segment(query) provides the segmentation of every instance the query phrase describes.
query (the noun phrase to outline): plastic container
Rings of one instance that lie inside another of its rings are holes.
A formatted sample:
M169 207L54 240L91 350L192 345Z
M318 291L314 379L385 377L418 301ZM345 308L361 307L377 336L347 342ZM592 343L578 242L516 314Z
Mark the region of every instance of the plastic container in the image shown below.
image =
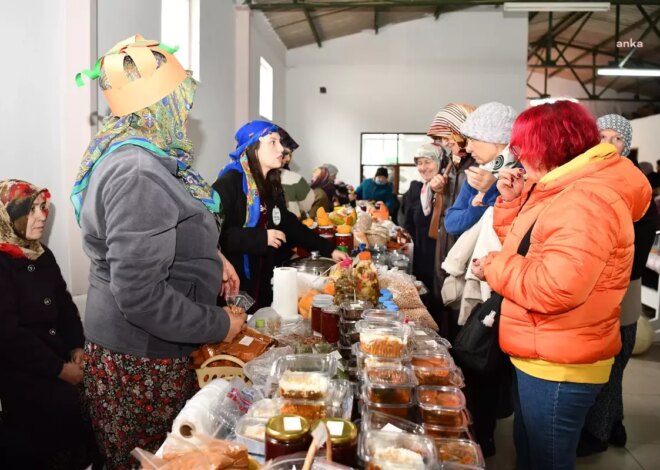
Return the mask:
M352 341L351 343L350 338L345 337L341 332L341 322L340 325L340 339L338 343L338 347L337 349L343 359L348 360L353 357Z
M392 321L384 321L362 320L356 324L356 329L360 335L360 348L362 352L373 355L384 357L402 357L406 349L407 331L400 322Z
M306 457L306 452L297 452L297 453L280 457L270 461L266 462L265 466L260 469L262 470L300 470L303 468ZM351 470L350 468L335 462L329 462L320 456L316 456L312 464L311 470Z
M457 427L433 425L429 424L422 424L424 434L434 438L442 438L475 440L469 430L469 425L465 424L464 426Z
M363 312L362 317L365 320L370 321L375 320L396 321L394 322L404 323L405 319L405 314L397 310L387 309L368 309Z
M391 432L398 433L402 432L421 435L425 434L424 428L418 424L408 420L395 417L394 416L377 411L367 411L362 416L361 429L362 433L371 430L380 430L386 432Z
M363 394L362 398L363 404L363 411L376 411L406 420L411 420L415 418L415 406L413 402L406 404L385 404L372 402Z
M417 383L416 379L410 368L402 365L391 365L393 366L370 367L366 368L363 375L364 387L364 394L370 402L388 404L398 404L402 405L412 403L413 397L413 391Z
M349 420L334 418L327 418L316 423L317 426L321 421L325 424L330 435L332 454L332 460L350 467L358 467L358 431L356 426ZM319 451L323 455L326 445ZM316 428L313 424L312 429Z
M236 441L246 446L249 453L260 455L265 455L265 441L266 437L265 432L267 422L268 424L268 419L255 418L246 416L240 418L236 424L235 435L236 433Z
M320 400L325 398L328 392L330 379L335 375L337 368L337 359L332 355L306 354L282 356L274 365L275 375L278 379L280 396L290 399Z
M312 439L310 432L310 424L306 419L299 416L285 415L280 415L270 419L267 423L265 434L265 458L268 460L302 451L306 451L311 443Z
M431 386L419 386L416 390L416 396L420 411L422 421L426 424L454 427L461 427L467 424L467 416L464 411L466 402L463 394L460 389L453 387Z
M308 400L282 399L280 406L280 414L285 415L295 415L303 417L311 422L328 417L329 400Z
M393 366L400 365L408 365L410 362L410 356L406 349L401 357L384 357L367 354L362 351L358 342L352 345L354 355L356 358L357 369L362 373L366 368L371 367Z
M434 440L438 455L438 459L443 465L443 469L445 464L457 464L470 466L483 469L486 465L479 445L472 441L460 439L436 439ZM453 467L457 469L462 467Z
M451 386L450 372L456 368L453 359L448 354L425 351L421 353L417 352L412 355L411 360L411 365L420 385L436 385Z
M339 340L340 334L339 330L340 308L335 305L327 305L321 308L321 334L328 343L335 343Z
M422 470L430 468L437 460L436 446L430 438L420 435L404 433L394 433L371 430L362 435L359 442L359 451L366 463L366 469L381 469L386 470L393 469Z
M327 415L330 417L346 419L350 419L351 417L353 407L354 397L353 384L348 380L336 379L331 382L332 391L328 402Z
M280 414L280 403L279 399L264 399L256 402L248 409L246 416L257 418L268 419L277 415Z
M312 301L311 312L311 326L313 331L320 333L321 331L321 310L324 306L333 304L334 300L333 296L325 294L320 294L313 297Z
M339 324L339 328L340 336L345 339L345 343L353 344L359 342L359 333L356 329L357 321L350 321L340 320Z
M356 300L348 300L341 303L341 313L342 319L349 321L356 321L361 319L362 315L365 310L373 308L374 305L370 301Z

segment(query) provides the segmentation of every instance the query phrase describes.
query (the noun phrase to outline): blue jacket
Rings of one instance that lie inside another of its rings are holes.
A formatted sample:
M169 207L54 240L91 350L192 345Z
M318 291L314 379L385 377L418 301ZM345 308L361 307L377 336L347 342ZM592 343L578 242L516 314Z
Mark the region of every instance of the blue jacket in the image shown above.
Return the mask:
M486 210L488 206L494 206L496 200L499 195L496 184L491 187L484 196L483 202L487 206L474 206L470 203L479 192L472 187L465 181L453 206L448 209L444 220L445 228L448 233L457 237L477 223Z
M359 199L379 201L383 201L386 205L389 211L391 216L394 220L396 216L396 207L397 201L393 191L393 187L391 183L387 183L382 185L376 184L372 178L365 180L357 187L355 191Z

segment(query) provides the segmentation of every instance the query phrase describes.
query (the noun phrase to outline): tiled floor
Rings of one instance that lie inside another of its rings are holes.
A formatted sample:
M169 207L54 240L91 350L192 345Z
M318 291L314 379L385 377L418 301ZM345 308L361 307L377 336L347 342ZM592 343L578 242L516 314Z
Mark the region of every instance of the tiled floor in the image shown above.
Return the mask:
M660 470L660 344L656 344L643 355L632 358L625 371L624 380L624 407L625 415L624 424L627 430L628 442L625 448L610 447L606 452L577 460L577 470ZM496 433L497 454L487 460L486 469L491 470L513 470L515 458L512 436L512 418L498 422Z

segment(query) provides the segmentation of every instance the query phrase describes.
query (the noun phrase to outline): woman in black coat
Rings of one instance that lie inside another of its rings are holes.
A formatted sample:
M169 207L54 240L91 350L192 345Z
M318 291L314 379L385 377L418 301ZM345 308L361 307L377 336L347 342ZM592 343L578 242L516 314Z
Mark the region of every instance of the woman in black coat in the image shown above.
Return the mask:
M11 448L7 445L0 446L0 462L14 464L21 468L84 468L86 464L85 450L90 433L83 423L79 386L83 377L83 328L76 308L52 252L40 243L48 213L49 192L23 181L8 180L0 182L0 300L0 398L2 406L1 426L3 435L10 436L27 449Z
M281 265L290 258L292 247L299 246L309 251L320 251L322 255L333 258L338 261L345 258L346 254L337 250L327 241L313 232L299 221L296 216L287 210L279 172L282 165L282 140L290 139L287 133L274 124L264 121L251 121L240 128L236 133L237 149L230 154L232 162L222 170L213 187L220 195L224 220L221 229L220 244L222 252L235 268L240 278L241 290L246 291L256 300L254 309L269 306L272 302L271 280L274 268Z

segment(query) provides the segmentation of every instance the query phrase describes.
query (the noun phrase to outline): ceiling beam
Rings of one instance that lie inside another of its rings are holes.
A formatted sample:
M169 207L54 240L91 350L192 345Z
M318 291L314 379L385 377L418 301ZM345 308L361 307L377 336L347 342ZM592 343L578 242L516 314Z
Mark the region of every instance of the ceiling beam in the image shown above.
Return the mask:
M322 44L320 36L318 31L311 16L309 9L304 9L304 13L313 35L318 46L320 49L322 46Z
M378 34L379 30L379 21L378 23L379 18L378 17L379 11L378 7L375 7L374 10L374 28L375 34Z
M614 102L630 102L653 103L660 103L660 97L652 98L595 98L593 99L576 96L575 99L582 101L591 101ZM527 100L532 100L541 98L539 96L526 97Z
M337 8L346 6L355 7L362 7L373 8L374 6L389 7L415 7L426 6L430 7L445 6L455 6L494 5L502 5L507 0L393 0L338 0L334 1L328 0L304 0L294 1L270 2L266 0L256 2L253 0L247 3L253 9L274 11L279 10L291 10L309 8ZM610 0L611 4L636 5L638 2L634 0ZM568 0L560 0L556 3L561 3ZM541 0L531 0L534 1L543 1Z
M651 18L641 5L637 5L637 7L649 24L659 38L660 38L660 31L657 27L655 23L657 22L657 17L655 21Z

